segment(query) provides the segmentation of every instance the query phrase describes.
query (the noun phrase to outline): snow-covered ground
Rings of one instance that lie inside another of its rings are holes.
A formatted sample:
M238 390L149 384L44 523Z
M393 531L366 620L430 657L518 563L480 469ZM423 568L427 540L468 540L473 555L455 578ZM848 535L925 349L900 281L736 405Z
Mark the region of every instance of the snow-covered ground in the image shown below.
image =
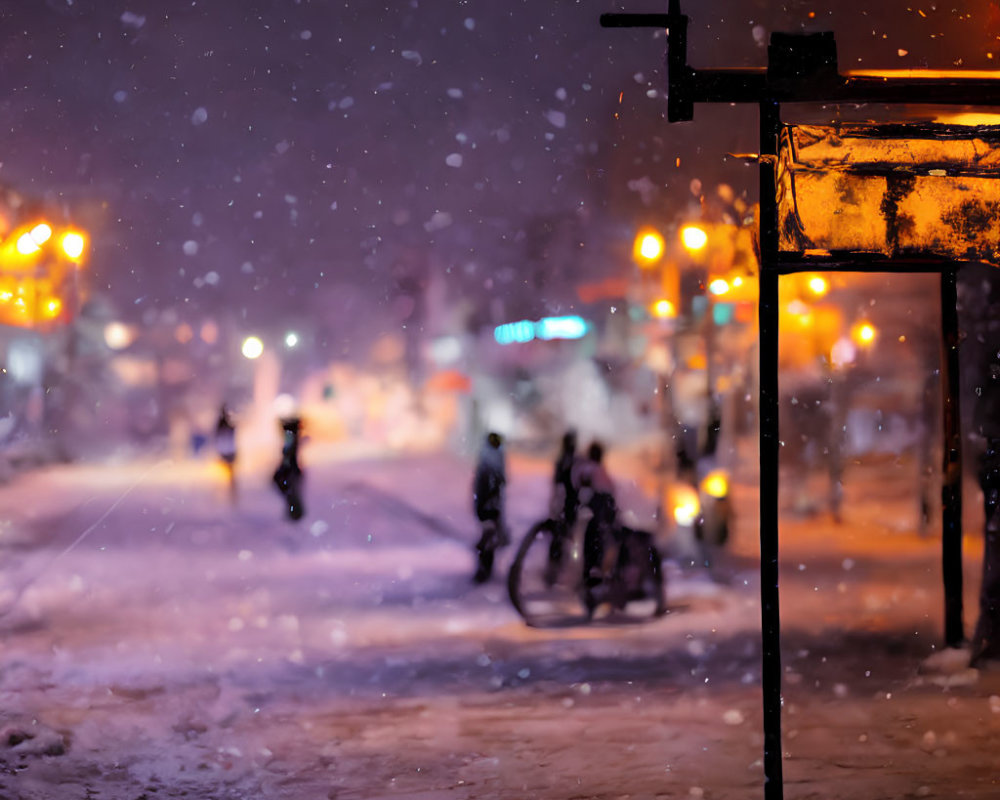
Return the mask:
M21 476L0 489L0 728L0 798L276 798L742 798L763 796L755 494L750 486L736 487L740 523L730 546L707 572L668 563L669 615L641 625L602 620L592 625L540 630L526 627L510 607L502 579L509 549L493 582L480 588L470 582L475 525L469 507L470 463L446 454L393 457L307 450L307 515L299 524L286 522L262 464L241 474L239 503L229 506L219 473L211 463L156 461L55 469ZM902 471L881 482L860 466L848 472L846 524L836 527L825 517L784 520L782 533L785 796L791 798L999 797L994 755L1000 728L1000 676L925 660L937 652L943 626L938 540L913 533L911 501L888 488L908 485ZM512 457L509 508L514 532L523 531L546 507L549 465L535 459ZM635 462L611 455L625 505L646 520L653 504L641 491L649 476L630 476ZM966 627L974 622L980 538L968 536Z

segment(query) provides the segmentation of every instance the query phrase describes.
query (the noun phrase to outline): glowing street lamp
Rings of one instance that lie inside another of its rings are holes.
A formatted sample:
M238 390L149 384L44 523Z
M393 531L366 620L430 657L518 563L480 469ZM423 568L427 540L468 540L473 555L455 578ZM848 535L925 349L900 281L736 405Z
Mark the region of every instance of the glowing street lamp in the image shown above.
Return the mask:
M663 255L665 247L663 237L653 229L644 229L639 232L634 243L633 254L636 261L640 266L649 267L656 263Z
M726 294L730 289L730 284L724 279L719 278L712 280L709 284L708 289L710 293L716 296L720 296Z
M296 347L299 342L299 337L297 333L290 331L285 335L284 342L286 346L290 349Z
M69 231L62 236L61 241L61 247L66 256L72 260L78 260L82 255L86 245L86 240L83 234L73 231Z
M260 357L264 351L263 343L260 338L253 336L248 336L243 341L241 349L242 355L249 360L254 360Z
M809 278L808 283L808 287L813 294L820 297L826 294L829 289L828 281L820 276L816 275Z
M853 340L860 346L865 347L871 345L877 336L877 332L874 326L867 322L859 322L854 325L851 334Z
M682 228L680 232L682 244L690 252L695 252L700 251L706 247L708 239L707 233L700 227L694 225L690 225Z
M135 338L135 333L133 329L121 322L111 322L106 325L104 331L104 340L108 347L113 350L120 350L129 346Z
M674 303L667 299L659 299L653 304L652 309L653 315L659 319L671 319L677 317L677 311Z

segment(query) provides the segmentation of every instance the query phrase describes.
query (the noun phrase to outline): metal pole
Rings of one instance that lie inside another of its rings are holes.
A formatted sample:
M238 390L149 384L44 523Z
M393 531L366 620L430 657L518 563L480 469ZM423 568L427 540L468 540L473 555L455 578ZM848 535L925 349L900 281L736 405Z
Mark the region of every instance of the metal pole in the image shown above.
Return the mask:
M945 644L949 647L958 647L964 642L962 548L962 450L960 416L960 386L958 352L959 339L957 305L957 268L953 265L941 271L942 366L943 424L942 517L942 564L945 612Z
M781 800L783 793L781 737L781 680L778 545L778 472L779 450L778 339L778 228L775 180L777 141L780 130L780 105L773 100L760 103L760 236L759 365L760 552L762 635L762 679L764 748L765 800Z

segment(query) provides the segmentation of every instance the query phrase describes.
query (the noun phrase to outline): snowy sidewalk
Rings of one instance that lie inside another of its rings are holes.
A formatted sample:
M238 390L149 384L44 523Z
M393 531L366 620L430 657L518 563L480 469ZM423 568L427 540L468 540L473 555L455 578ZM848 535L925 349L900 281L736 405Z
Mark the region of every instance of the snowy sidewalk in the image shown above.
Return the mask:
M645 625L600 624L555 630L531 630L513 613L500 578L482 588L469 583L475 527L468 501L470 466L464 459L438 454L308 462L307 516L300 524L285 523L265 470L241 476L240 504L232 510L210 463L128 465L38 473L0 488L5 517L0 538L0 587L34 578L0 620L5 647L0 665L0 796L37 800L90 796L126 800L142 796L294 800L320 798L741 798L761 796L759 611L753 490L738 487L739 525L711 580L702 572L670 568L670 615ZM934 541L872 519L850 516L839 528L822 517L782 523L786 798L997 797L992 755L1000 728L1000 683L996 674L920 675L917 668L941 640L939 548ZM511 458L511 520L520 531L545 508L549 467L544 461ZM970 536L966 589L975 598L975 540Z

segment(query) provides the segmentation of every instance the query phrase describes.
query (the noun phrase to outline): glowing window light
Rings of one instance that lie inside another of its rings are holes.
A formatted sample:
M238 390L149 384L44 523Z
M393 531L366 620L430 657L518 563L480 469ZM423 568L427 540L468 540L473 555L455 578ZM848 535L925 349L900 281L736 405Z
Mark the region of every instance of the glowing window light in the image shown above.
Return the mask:
M38 252L43 244L48 241L52 234L52 230L50 226L44 223L40 223L27 232L22 234L17 240L16 245L17 252L22 255L30 255Z
M29 235L36 244L40 246L41 245L48 241L52 234L52 229L48 224L40 223L31 230Z
M16 243L16 249L19 254L24 255L29 255L37 252L41 249L31 236L31 233L23 233L18 239Z
M809 288L815 295L820 296L824 295L829 290L829 285L827 281L820 276L813 276L809 279L808 284Z
M664 299L660 299L654 303L652 309L654 316L660 319L667 319L675 317L677 314L675 305L670 300Z
M728 292L730 288L729 283L723 279L719 278L711 281L708 287L709 290L712 294L717 296L722 295Z
M681 231L681 237L684 247L690 251L698 251L702 249L706 246L708 238L707 233L699 227L695 226L685 226Z
M850 339L846 338L840 338L833 346L831 350L831 361L834 366L839 367L844 367L854 362L857 356L857 349Z
M134 339L133 331L126 325L120 322L112 322L107 324L104 330L104 341L110 349L117 350L123 349L132 343Z
M208 344L213 344L217 342L219 334L219 329L215 322L209 320L202 324L199 334L202 341Z
M51 298L45 303L44 308L45 314L50 317L54 317L58 315L62 307L62 304L60 300L56 298Z
M724 470L713 470L706 475L701 483L701 488L707 495L719 499L724 498L728 493L728 478Z
M872 343L876 337L876 331L873 325L866 322L856 324L853 330L853 339L859 344L864 345L868 345Z
M634 257L642 265L650 266L662 256L665 248L663 237L655 231L651 230L640 231L635 240L634 247Z
M264 348L263 343L257 336L249 336L242 342L241 352L244 357L251 360L258 358L263 354Z
M677 523L684 526L691 525L697 518L701 510L697 494L693 488L685 485L679 485L674 489L673 516Z
M85 239L82 234L74 232L68 232L62 238L61 245L64 252L70 259L78 259L82 254L85 247Z

